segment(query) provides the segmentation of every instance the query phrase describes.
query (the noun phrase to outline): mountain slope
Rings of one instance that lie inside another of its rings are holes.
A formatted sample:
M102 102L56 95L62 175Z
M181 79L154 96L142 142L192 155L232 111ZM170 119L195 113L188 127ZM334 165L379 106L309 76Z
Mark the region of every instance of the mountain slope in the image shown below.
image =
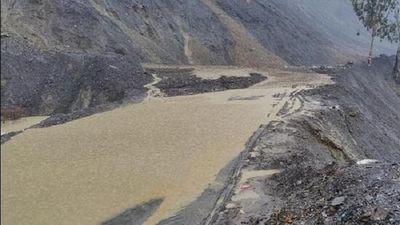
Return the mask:
M29 115L45 115L57 113L66 113L112 102L121 102L127 99L141 99L145 94L144 85L152 80L151 75L143 73L140 63L216 65L233 65L251 67L280 67L287 64L298 65L333 64L359 59L364 53L369 38L364 31L359 38L354 33L362 29L354 15L348 1L324 1L254 0L250 1L234 0L194 0L190 1L178 0L152 1L138 0L134 1L76 0L1 0L1 6L2 96L2 110L21 108ZM391 52L393 45L383 44L375 52ZM103 86L98 88L95 80L102 80ZM63 85L64 79L68 80L67 85ZM115 66L119 72L113 72ZM105 67L97 69L100 64Z
M233 0L218 0L217 2L220 7L230 15L242 23L259 41L265 47L291 64L301 65L326 64L343 63L350 60L355 60L363 56L367 55L369 40L369 35L364 30L354 13L350 2L346 0L331 1L325 0L302 0L298 1L284 0L273 0L269 1L259 0L247 1ZM394 54L395 46L387 43L378 43L376 49L376 53L383 53ZM357 32L360 32L360 36L356 36Z

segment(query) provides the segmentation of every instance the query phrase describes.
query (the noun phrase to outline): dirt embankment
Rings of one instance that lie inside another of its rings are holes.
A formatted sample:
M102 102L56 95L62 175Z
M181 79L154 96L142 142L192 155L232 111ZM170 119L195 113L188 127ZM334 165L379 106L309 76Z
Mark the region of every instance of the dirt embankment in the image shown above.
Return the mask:
M254 177L247 179L244 183L236 181L236 186L215 215L210 224L370 224L399 224L400 220L399 200L400 194L399 171L400 147L400 99L389 88L385 76L391 74L394 59L387 57L376 58L372 67L362 64L357 64L352 68L331 73L336 84L299 92L295 94L304 104L303 109L281 121L272 122L266 127L262 128L261 134L243 162L242 177L249 171L262 171L279 170L282 172L272 176Z

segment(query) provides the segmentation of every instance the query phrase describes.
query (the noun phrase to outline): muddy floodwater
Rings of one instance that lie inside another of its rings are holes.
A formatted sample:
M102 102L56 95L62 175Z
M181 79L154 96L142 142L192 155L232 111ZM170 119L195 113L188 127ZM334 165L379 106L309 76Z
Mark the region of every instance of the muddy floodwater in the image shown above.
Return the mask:
M169 98L152 98L139 104L129 105L107 112L80 119L61 125L38 129L29 129L2 145L1 156L2 196L1 223L5 225L69 225L73 224L86 225L96 225L122 212L126 209L155 198L164 198L163 202L155 213L146 221L146 225L152 225L174 214L187 204L196 199L208 185L213 182L217 173L243 150L245 142L260 125L274 119L282 100L275 97L277 93L289 93L295 89L290 85L278 85L279 81L275 86L261 85L247 89Z

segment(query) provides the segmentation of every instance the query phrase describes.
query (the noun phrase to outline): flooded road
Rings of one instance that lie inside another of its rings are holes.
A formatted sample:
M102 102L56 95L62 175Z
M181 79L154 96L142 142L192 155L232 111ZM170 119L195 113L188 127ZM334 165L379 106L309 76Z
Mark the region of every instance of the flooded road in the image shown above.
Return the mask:
M284 103L285 98L275 98L276 94L289 93L295 90L289 81L271 77L267 82L246 89L168 98L152 98L139 104L129 105L107 112L97 114L61 125L38 129L29 129L2 145L1 158L2 191L1 200L1 223L7 225L29 224L34 225L69 225L73 224L86 225L95 225L115 216L126 209L155 198L165 198L158 210L146 221L146 225L152 225L174 214L187 204L196 199L208 185L213 182L217 173L243 150L245 142L260 125L276 118L275 114ZM310 73L310 82L325 83L325 79Z

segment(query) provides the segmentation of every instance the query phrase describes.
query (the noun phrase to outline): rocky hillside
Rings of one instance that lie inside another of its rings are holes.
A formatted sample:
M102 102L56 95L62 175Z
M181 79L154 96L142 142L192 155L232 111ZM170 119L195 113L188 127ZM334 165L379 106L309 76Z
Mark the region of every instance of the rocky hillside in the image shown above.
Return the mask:
M1 60L2 110L13 110L18 107L28 115L64 113L112 102L120 102L127 99L141 99L145 93L143 86L151 81L151 76L142 72L141 63L228 65L235 65L251 67L279 67L289 64L297 65L326 64L340 63L357 59L365 53L368 38L365 32L357 38L356 33L362 29L352 12L351 6L347 0L333 1L315 1L263 0L235 1L219 0L167 0L163 1L127 0L116 1L94 0L28 0L1 0ZM378 52L391 52L393 46L381 44Z

